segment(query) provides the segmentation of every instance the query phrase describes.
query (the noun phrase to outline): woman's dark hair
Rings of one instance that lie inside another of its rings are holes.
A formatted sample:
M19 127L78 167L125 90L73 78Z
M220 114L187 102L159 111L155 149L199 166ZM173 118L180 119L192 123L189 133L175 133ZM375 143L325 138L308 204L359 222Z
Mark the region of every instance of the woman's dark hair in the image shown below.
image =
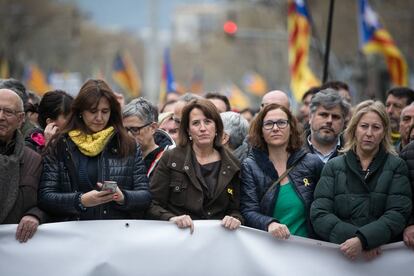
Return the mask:
M203 113L205 117L214 121L216 128L216 134L213 145L216 149L222 146L223 124L219 113L217 109L214 104L210 101L205 99L197 99L192 101L185 105L182 112L182 116L179 131L179 146L185 146L190 143L188 130L190 125L190 114L193 109L200 109Z
M249 131L249 141L253 148L254 147L266 151L267 149L267 144L263 136L263 123L264 119L268 112L278 109L282 110L286 114L288 118L290 129L290 135L288 144L287 148L287 152L291 153L301 148L303 142L301 137L299 128L297 120L287 108L278 104L271 104L264 107L256 116L251 123Z
M111 112L108 122L107 127L111 126L114 127L115 131L118 135L118 145L119 153L123 158L134 152L136 147L134 139L129 136L123 125L122 120L121 107L112 89L102 80L88 79L82 86L76 98L74 99L69 117L65 126L56 139L58 141L60 137L72 130L79 130L84 133L88 133L90 132L83 120L81 115L83 111L93 109L97 107L101 98L106 98L109 104Z
M49 118L55 120L61 115L68 116L71 110L71 106L73 101L73 97L68 94L64 91L60 90L54 90L48 92L44 94L39 104L38 109L39 114L38 119L39 124L43 129L47 126L46 120Z

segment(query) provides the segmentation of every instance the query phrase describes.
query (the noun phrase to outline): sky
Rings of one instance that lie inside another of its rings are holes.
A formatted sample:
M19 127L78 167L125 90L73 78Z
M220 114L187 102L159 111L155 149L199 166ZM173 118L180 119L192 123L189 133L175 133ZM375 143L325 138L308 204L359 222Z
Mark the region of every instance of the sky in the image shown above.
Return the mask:
M134 32L139 32L150 27L150 14L151 2L153 3L158 2L158 25L161 31L166 31L170 29L171 21L171 16L176 6L194 3L208 3L223 2L219 0L156 0L158 1L150 0L61 0L67 2L77 3L81 10L86 13L90 20L101 27L111 29L119 29Z

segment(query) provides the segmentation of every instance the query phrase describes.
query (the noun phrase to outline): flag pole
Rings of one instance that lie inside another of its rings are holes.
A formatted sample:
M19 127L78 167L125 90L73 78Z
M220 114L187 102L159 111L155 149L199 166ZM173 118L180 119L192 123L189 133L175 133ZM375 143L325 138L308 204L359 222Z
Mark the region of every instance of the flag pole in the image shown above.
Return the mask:
M329 59L331 40L331 36L332 30L334 6L335 0L330 0L329 14L327 31L326 38L326 43L324 61L324 66L323 77L322 82L325 83L326 82L328 77Z

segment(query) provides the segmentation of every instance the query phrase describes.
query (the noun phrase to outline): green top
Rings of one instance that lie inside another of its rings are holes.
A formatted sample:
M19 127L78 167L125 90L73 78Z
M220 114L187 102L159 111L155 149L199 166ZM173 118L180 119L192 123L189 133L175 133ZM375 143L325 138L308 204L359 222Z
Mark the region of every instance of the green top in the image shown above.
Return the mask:
M274 208L273 217L277 219L280 223L285 224L288 228L291 234L304 237L308 237L305 216L306 218L305 207L302 201L297 194L291 182L280 186L278 196Z

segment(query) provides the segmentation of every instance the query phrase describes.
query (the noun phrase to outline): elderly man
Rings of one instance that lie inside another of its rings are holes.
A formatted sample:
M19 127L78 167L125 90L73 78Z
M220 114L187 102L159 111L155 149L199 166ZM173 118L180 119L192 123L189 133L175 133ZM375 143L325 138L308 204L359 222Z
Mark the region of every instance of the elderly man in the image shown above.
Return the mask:
M0 194L0 224L18 224L15 238L21 242L25 242L32 237L36 231L38 226L44 219L45 215L41 210L37 208L37 191L42 168L41 161L41 156L24 145L24 139L19 129L24 119L23 103L20 97L14 91L7 89L0 89L0 185L1 189Z
M402 109L414 101L414 91L407 87L396 87L391 89L387 92L387 96L385 106L386 104L386 110L390 118L391 130L392 130L391 137L394 144L398 143L400 139L399 126L401 115Z
M288 97L286 93L280 90L274 90L265 94L262 98L261 109L267 105L276 103L285 107L288 109L290 109L290 102Z
M23 106L25 107L29 101L29 96L24 85L19 80L13 79L0 79L0 89L7 89L11 90L17 94L22 100L23 102ZM29 133L30 135L35 127L31 122L28 116L26 114L25 117L20 127L20 129L24 137L28 137Z
M325 163L330 159L337 156L338 150L342 148L344 143L341 138L341 134L344 128L345 120L350 109L350 105L337 91L330 88L327 88L316 93L311 100L310 109L309 126L310 124L310 133L308 132L306 137L305 146L308 151L315 154Z
M407 106L402 110L401 115L399 126L399 132L401 136L400 142L395 146L395 147L398 153L399 152L409 143L410 139L410 135L409 131L411 127L414 123L414 103L411 103L411 104Z

